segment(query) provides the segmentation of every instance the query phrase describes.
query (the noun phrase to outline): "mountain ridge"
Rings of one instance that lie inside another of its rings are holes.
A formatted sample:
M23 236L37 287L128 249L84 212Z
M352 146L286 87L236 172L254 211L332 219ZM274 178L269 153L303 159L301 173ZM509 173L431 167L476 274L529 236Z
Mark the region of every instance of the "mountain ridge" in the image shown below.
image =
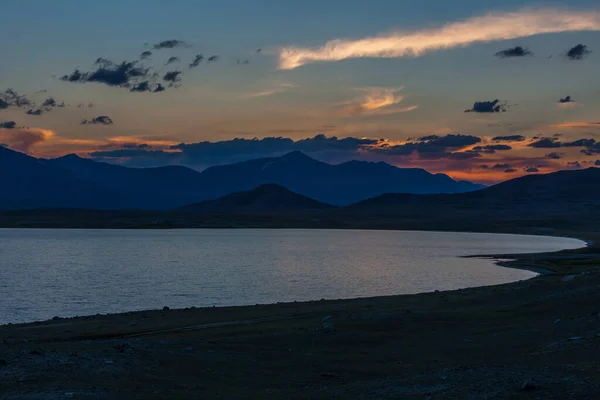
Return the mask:
M217 199L228 194L253 189L264 184L277 184L291 191L323 203L342 206L387 192L432 193L459 192L477 190L483 186L467 182L458 182L443 174L432 174L420 168L398 168L384 162L351 161L335 165L316 160L299 151L292 152L279 157L261 158L232 164L210 167L201 172L182 166L167 166L148 168L133 168L101 162L71 154L51 159L36 158L2 147L0 163L6 177L4 189L0 194L0 208L35 208L62 207L112 209L170 209L188 204Z

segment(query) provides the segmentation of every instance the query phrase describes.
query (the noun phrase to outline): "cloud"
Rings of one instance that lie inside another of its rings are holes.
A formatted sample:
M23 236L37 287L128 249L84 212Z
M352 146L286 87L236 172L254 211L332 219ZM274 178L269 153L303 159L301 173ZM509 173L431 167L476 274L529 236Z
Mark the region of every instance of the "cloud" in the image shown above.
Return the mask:
M491 169L498 170L504 170L513 168L514 167L510 164L506 163L498 163L491 167Z
M499 144L495 144L493 145L477 146L472 149L471 150L471 151L492 154L496 152L497 151L505 151L512 150L512 147L508 145Z
M219 58L219 56L217 55L213 55L207 58L207 62L214 62L218 60Z
M155 92L153 93L161 92L165 90L165 87L159 83L156 83L148 81L142 81L138 83L133 85L130 89L131 92Z
M24 95L20 95L17 91L9 88L2 92L0 92L0 110L10 108L8 107L27 108L31 108L35 107L35 103L28 98Z
M152 52L150 51L145 51L140 54L140 59L143 60L149 59L152 55Z
M53 132L48 130L32 128L16 128L12 129L0 129L0 142L4 144L8 147L14 150L26 153L30 152L31 148L37 144L41 143L50 139L54 136Z
M566 57L571 60L581 60L591 53L587 46L582 44L579 44L569 49L566 53Z
M332 40L317 48L286 47L279 50L279 69L293 69L309 63L369 57L388 58L418 57L430 52L466 46L477 43L514 39L542 34L575 31L600 31L600 13L593 11L570 11L554 9L524 9L514 12L495 12L461 21L447 24L439 28L419 30L411 32L400 32L355 40Z
M569 168L578 169L582 168L582 166L580 162L578 161L573 161L571 162L567 162L566 164Z
M165 64L166 65L173 64L171 63L179 62L180 60L180 58L175 56L171 56L173 57L169 57L169 58Z
M242 98L247 99L251 99L255 98L271 96L277 94L285 92L290 89L298 86L290 83L282 83L271 89L261 91L246 93L241 96Z
M181 77L182 73L181 71L168 71L163 77L164 82L169 82L169 86L173 87L176 83L181 81Z
M87 72L83 72L78 69L74 70L71 74L62 76L60 80L73 83L99 83L114 87L127 88L135 92L140 92L140 85L147 83L149 88L151 83L155 79L156 75L151 73L150 69L139 65L137 61L124 61L118 64L106 59L98 58L94 64L97 69ZM156 90L145 90L153 93Z
M509 105L499 102L501 101L497 99L492 101L476 101L471 109L466 110L463 112L487 113L505 112Z
M504 170L504 173L513 173L518 171L517 169L513 168L508 168Z
M3 122L0 122L0 129L15 129L17 126L15 121L7 121Z
M508 136L497 136L492 138L492 141L499 142L518 142L523 141L527 138L521 135L510 135Z
M596 140L594 139L580 139L570 142L565 142L561 144L564 147L592 147L596 144Z
M110 125L114 124L111 118L107 116L99 116L89 120L85 119L81 121L81 125L93 124Z
M552 125L552 128L599 128L600 130L600 122L568 122L566 123L561 123Z
M516 47L509 48L495 53L495 56L500 58L521 57L528 56L532 56L533 54L529 49L519 46L514 46Z
M563 98L560 98L557 103L558 106L562 108L571 108L575 107L576 103L569 94Z
M201 54L197 54L194 58L192 62L189 64L189 68L194 68L198 66L204 59L204 56Z
M153 45L153 49L157 50L164 49L169 49L183 47L190 47L190 45L185 42L181 40L177 40L171 39L173 40L165 40Z
M525 172L530 173L538 173L539 171L540 170L536 167L529 167L525 169Z
M345 107L341 113L346 116L369 115L385 115L408 112L412 111L418 108L417 104L403 107L397 107L398 104L403 101L404 97L396 94L404 88L402 87L395 88L377 87L369 87L357 89L366 94L356 99L339 104Z
M562 103L561 104L574 102L574 100L572 100L571 96L567 95L567 96L558 100L558 103Z
M37 108L39 109L30 109L26 111L27 116L28 115L35 116L39 116L43 114L44 110Z
M526 145L529 147L538 148L557 148L561 147L561 143L555 138L542 138L540 139Z
M397 156L406 156L414 154L426 159L438 158L463 159L480 157L479 152L468 151L462 152L456 151L463 149L481 142L481 138L469 135L453 134L449 134L445 136L432 135L420 138L418 141L408 141L404 143L394 145L390 145L386 143L380 144L379 146L370 148L367 150L376 153Z
M599 159L594 162L594 166L599 166L600 168L600 159Z
M557 160L562 158L562 156L555 152L552 152L548 154L547 153L546 158L553 159Z

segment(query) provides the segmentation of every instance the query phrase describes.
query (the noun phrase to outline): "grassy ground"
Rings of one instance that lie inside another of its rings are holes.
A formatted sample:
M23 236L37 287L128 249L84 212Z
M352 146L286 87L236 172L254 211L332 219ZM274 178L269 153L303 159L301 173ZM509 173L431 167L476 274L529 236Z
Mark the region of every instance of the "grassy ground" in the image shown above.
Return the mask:
M515 256L512 266L541 268L553 272L531 280L498 286L414 295L243 307L151 311L67 319L0 327L0 399L179 399L220 398L227 399L330 398L388 399L600 399L600 248L591 248L547 254ZM585 234L576 236L596 240L600 238Z

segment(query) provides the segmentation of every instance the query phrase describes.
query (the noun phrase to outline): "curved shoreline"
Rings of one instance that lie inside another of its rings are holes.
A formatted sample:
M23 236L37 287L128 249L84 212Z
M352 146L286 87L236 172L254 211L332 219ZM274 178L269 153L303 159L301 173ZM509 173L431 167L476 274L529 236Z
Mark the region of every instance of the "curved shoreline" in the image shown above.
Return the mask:
M552 269L541 267L528 262L530 257L546 257L566 251L574 251L590 247L594 241L566 236L550 235L545 234L541 235L517 233L502 233L486 232L495 235L528 236L546 236L559 238L580 240L585 245L579 248L536 253L504 253L455 256L459 258L473 258L494 260L494 264L502 267L533 272L537 275L526 278L508 282L495 283L487 285L466 287L457 289L435 290L406 294L394 294L374 296L340 298L334 299L327 299L324 301L346 301L372 299L384 297L411 296L433 293L445 293L459 290L492 288L497 286L514 284L536 278L540 276L556 274ZM312 299L289 302L281 302L277 301L269 303L245 304L229 306L203 306L197 307L193 305L183 306L179 309L195 308L193 309L243 307L258 307L285 304L305 304L323 300ZM141 312L158 311L158 309L145 309L147 310L124 311L94 314L106 316ZM51 319L22 322L8 322L0 326L50 322ZM400 232L411 232L450 233L450 231L410 230L394 230ZM88 318L93 315L77 315L73 316L59 317L60 320L83 318ZM358 229L368 231L388 231L391 229ZM474 232L456 231L455 233L475 234L483 232ZM304 230L304 228L275 228L279 229ZM345 230L352 231L357 229L325 229L329 230ZM247 228L262 230L271 228Z

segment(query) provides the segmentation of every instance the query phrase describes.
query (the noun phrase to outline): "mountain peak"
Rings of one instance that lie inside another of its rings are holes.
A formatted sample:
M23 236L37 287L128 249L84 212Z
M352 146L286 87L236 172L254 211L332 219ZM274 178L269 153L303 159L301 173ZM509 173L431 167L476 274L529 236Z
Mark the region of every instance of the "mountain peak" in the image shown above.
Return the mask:
M310 160L314 161L315 160L301 151L298 150L285 154L279 158L289 160Z

